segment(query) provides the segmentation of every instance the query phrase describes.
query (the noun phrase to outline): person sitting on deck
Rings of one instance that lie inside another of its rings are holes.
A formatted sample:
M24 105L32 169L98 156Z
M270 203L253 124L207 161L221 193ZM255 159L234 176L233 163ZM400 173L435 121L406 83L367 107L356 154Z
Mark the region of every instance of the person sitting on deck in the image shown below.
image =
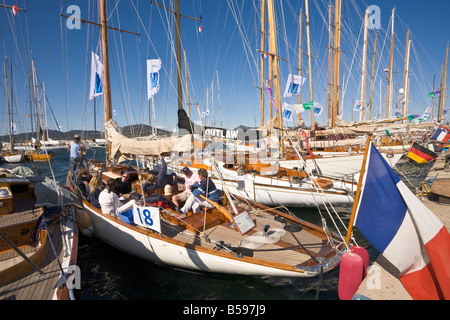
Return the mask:
M102 213L107 214L114 216L120 213L128 210L132 208L136 202L135 200L131 200L124 204L121 203L117 194L113 191L117 185L117 181L111 178L107 180L106 188L99 194L99 203L101 207Z
M150 174L148 176L142 187L145 194L149 195L150 190L158 189L159 188L163 188L167 185L173 186L177 185L177 178L175 173L167 174L167 166L163 157L160 156L162 166L157 176Z
M208 172L202 168L198 170L198 174L201 181L198 183L192 185L191 188L192 193L187 200L185 204L181 209L182 215L186 215L192 208L196 214L202 209L199 207L204 207L211 208L214 206L206 200L199 196L202 195L211 201L218 202L219 198L219 194L217 189L215 185L212 180L208 176Z
M121 173L121 177L115 179L117 183L117 185L115 189L114 190L115 193L119 195L131 193L132 189L132 185L127 172L122 171Z
M88 198L93 206L100 209L101 207L99 201L99 196L103 188L103 185L101 173L97 173L97 175L94 175L90 182L89 181L89 185L87 188L87 192Z
M176 194L172 197L172 201L179 209L180 205L180 202L182 202L186 201L191 194L191 186L195 184L200 182L199 174L192 172L189 168L185 167L180 171L185 175L185 183L183 186L184 191L178 194Z
M81 168L78 172L78 174L76 178L76 185L80 191L83 196L83 197L87 198L87 193L86 189L89 184L90 178L91 178L89 173L88 169L84 168Z

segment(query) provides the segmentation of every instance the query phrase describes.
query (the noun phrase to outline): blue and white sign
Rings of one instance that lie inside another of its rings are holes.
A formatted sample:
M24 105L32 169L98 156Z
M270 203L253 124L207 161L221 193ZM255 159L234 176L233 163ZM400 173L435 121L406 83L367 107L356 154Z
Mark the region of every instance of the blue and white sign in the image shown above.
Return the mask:
M159 207L149 207L133 206L133 213L134 223L143 227L151 229L160 233L161 232L160 215L160 211Z

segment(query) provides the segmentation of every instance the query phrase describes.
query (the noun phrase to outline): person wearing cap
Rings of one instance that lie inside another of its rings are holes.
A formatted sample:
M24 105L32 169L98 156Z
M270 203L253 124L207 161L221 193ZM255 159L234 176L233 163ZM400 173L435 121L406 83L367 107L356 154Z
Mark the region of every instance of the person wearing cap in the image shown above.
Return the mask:
M191 186L201 181L199 176L198 174L191 171L188 167L184 167L181 171L185 176L185 183L183 186L184 191L180 193L175 195L172 198L172 202L177 206L175 207L180 208L180 202L183 202L187 200L191 193Z
M75 175L78 165L81 163L82 149L80 145L80 139L81 139L79 135L74 135L74 139L69 148L70 156L70 169L73 175Z

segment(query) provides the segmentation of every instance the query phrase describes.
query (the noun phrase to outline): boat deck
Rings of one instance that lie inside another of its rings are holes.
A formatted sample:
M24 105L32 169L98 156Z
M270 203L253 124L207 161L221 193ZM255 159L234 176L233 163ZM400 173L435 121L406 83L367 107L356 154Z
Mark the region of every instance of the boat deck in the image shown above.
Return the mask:
M188 244L197 245L212 249L216 246L216 242L222 241L226 244L229 244L233 251L241 253L244 255L277 263L281 263L293 266L310 264L312 257L325 256L331 252L331 248L327 246L327 241L319 231L312 230L307 227L299 228L285 229L286 224L275 220L273 215L263 211L257 214L250 213L250 217L254 222L256 227L243 235L229 223L221 221L212 226L205 229L192 230L189 226L177 225L166 222L162 224L163 229L162 233L176 240L184 242ZM273 243L267 243L257 248L246 248L243 240L253 235L262 233L265 224L270 226L268 233L279 230L284 230L285 234L280 237L280 241ZM205 238L198 235L202 231L210 240L208 243ZM201 213L194 215L202 221L202 217L205 213ZM182 220L188 220L191 216ZM199 225L204 226L200 222ZM293 224L287 223L292 226Z
M0 231L6 235L23 253L29 257L34 256L39 256L39 262L35 262L43 272L42 275L29 266L18 253L7 244L4 240L0 238L0 274L5 285L0 286L0 300L49 300L53 299L55 285L61 274L60 269L51 245L46 241L39 245L30 241L30 235L33 228L36 224L40 215L43 213L43 208L34 208L34 199L30 197L28 198L14 199L14 213L0 215ZM63 245L62 241L54 241L54 246L60 260L61 261L63 257ZM52 239L61 239L60 223L56 222L53 228ZM8 283L7 278L15 279ZM24 273L27 268L32 270Z
M0 300L52 300L54 295L55 285L61 274L58 263L50 246L42 260L38 265L43 272L42 276L33 270L16 280L4 286L0 287ZM63 251L63 246L61 241L56 241L54 244L59 259L62 259ZM58 227L56 227L52 236L55 239L60 238L60 231ZM30 253L33 252L33 248L29 247L26 253Z

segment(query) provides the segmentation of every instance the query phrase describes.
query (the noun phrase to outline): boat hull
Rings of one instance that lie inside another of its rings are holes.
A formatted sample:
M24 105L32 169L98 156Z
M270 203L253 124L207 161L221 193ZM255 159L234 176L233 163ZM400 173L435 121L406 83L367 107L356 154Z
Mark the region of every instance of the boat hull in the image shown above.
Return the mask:
M164 237L150 231L144 231L137 227L131 226L117 218L111 217L100 213L88 205L85 205L85 211L90 219L92 227L92 232L103 241L118 249L127 253L158 264L183 269L212 273L237 274L243 275L260 276L301 277L311 277L319 275L315 272L306 272L302 270L296 270L291 267L291 270L271 267L262 263L257 263L249 261L252 258L245 257L239 258L232 254L226 252L204 248L200 248L192 244L178 241L169 241ZM339 255L334 263L331 269L339 263Z
M10 163L19 163L24 162L24 155L22 154L15 154L13 155L3 155L2 157L5 162Z
M41 151L39 152L31 152L26 154L25 156L25 160L28 161L41 162L45 162L53 159L54 152L52 151Z

